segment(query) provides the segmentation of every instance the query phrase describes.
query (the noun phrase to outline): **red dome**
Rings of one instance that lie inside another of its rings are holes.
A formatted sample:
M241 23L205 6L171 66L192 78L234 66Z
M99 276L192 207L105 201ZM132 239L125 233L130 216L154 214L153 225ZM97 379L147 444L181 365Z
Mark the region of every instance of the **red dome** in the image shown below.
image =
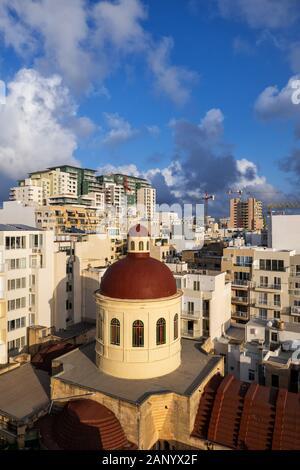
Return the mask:
M122 299L133 299L137 300L144 299L155 299L172 296L176 294L177 290L175 278L169 268L163 263L149 256L149 253L129 253L125 258L116 262L109 267L102 278L100 286L100 294L108 297Z
M105 450L128 449L134 446L128 441L120 424L114 413L99 403L89 399L78 399L67 403L67 404L59 414L52 416L47 416L41 419L39 425L43 441L47 448L51 450L61 449L62 450Z

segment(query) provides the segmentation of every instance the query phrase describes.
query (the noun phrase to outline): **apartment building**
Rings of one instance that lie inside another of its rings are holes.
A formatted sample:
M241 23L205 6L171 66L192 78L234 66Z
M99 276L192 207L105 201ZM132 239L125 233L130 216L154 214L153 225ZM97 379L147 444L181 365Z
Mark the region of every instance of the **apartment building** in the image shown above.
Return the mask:
M37 185L35 180L25 179L20 184L20 186L13 187L10 189L9 198L12 201L19 201L25 205L43 205L43 190L41 186Z
M213 341L224 333L230 325L231 311L231 287L230 283L226 282L225 273L216 273L202 274L201 271L189 271L186 263L166 263L173 273L176 280L177 287L183 291L182 302L181 325L181 332L183 337L192 338L197 338L202 337L209 338Z
M27 328L34 325L52 326L51 305L53 293L53 265L54 261L53 242L53 234L47 231L42 232L37 229L23 225L10 225L0 224L0 364L8 363L8 358L26 350L27 344Z
M139 215L142 219L148 220L150 221L154 220L154 216L156 207L156 189L149 187L144 187L137 190L137 204Z
M287 249L296 250L300 251L300 239L299 235L300 231L300 215L294 214L285 215L279 214L270 214L267 219L268 225L268 246L272 248L279 249Z
M247 230L259 230L263 228L264 223L263 219L262 202L257 200L254 198L249 198L246 200L239 198L232 198L230 201L230 215L229 228L241 228Z
M41 206L35 209L36 223L37 227L44 230L50 230L57 234L73 231L81 231L87 233L96 233L99 228L100 221L104 211L94 208L89 208L77 206L66 205L56 206L50 206Z
M151 184L145 179L137 177L121 174L111 174L109 175L101 175L97 176L97 181L103 186L107 183L115 184L116 185L122 189L123 193L126 197L126 201L128 206L133 206L137 204L137 192L140 188L144 188L151 187Z
M215 346L215 353L226 356L226 372L232 374L241 381L248 382L253 382L275 388L284 388L296 393L300 392L300 375L299 371L300 359L300 325L292 323L285 323L280 320L266 320L258 318L253 318L248 322L243 330L244 338L237 338L233 339L230 335L230 331L237 328L231 328L228 332L229 334L217 339Z
M257 247L226 247L222 260L222 271L226 272L227 278L232 284L232 318L239 323L244 323L254 316L263 319L276 319L296 323L300 323L300 312L298 308L300 301L299 291L300 281L300 257L294 250L278 250L269 248Z
M66 235L56 237L55 241L54 270L55 287L53 297L53 310L54 324L56 329L63 329L80 322L84 320L95 321L94 311L95 313L93 298L86 305L86 297L85 288L88 287L89 292L94 292L99 288L98 277L94 275L94 269L101 269L102 274L105 266L114 261L118 258L118 251L115 244L108 237L95 235ZM87 310L90 305L91 309Z

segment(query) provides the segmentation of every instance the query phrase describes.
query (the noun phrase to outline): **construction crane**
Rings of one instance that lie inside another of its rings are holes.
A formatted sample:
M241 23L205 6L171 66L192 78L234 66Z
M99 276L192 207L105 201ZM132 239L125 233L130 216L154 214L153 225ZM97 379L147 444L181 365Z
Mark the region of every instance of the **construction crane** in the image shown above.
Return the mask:
M203 202L204 200L204 219L205 229L209 228L208 227L208 204L209 200L215 200L215 195L213 194L208 194L206 191L205 194L200 198Z

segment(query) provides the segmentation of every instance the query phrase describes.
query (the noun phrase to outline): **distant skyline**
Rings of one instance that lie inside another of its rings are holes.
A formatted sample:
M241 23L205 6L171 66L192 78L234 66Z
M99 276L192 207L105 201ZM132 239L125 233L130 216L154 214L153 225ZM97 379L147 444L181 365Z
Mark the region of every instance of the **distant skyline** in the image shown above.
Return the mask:
M157 189L159 202L199 202L199 198L205 191L216 194L216 200L211 205L213 213L224 214L228 211L228 190L240 188L266 202L286 199L300 199L300 106L292 102L292 81L300 78L300 12L298 0L117 0L113 1L55 0L0 0L0 43L1 47L0 78L7 86L6 104L0 104L0 200L8 199L8 188L31 171L68 163L96 169L100 172L120 172L148 178Z

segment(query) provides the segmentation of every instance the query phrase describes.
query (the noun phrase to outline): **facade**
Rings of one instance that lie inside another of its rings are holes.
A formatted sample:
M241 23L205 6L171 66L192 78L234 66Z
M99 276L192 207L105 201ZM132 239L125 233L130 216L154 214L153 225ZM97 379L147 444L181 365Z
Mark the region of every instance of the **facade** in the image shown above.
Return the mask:
M50 230L57 234L74 231L81 231L87 233L96 233L99 229L99 227L103 213L97 209L90 207L88 208L80 206L70 205L51 205L47 206L40 206L35 209L36 225L39 228L45 230Z
M300 241L299 237L300 227L300 215L287 215L271 214L268 218L268 247L276 249L287 249L300 251Z
M9 199L12 201L19 201L25 205L42 205L44 197L43 196L43 190L41 186L37 185L35 180L25 179L20 184L20 186L14 187L10 189Z
M127 206L135 206L137 203L137 192L140 188L144 188L151 187L150 183L145 179L137 177L127 175L119 174L112 174L108 175L103 175L97 176L97 180L103 187L108 186L108 183L113 184L117 186L117 191L122 192L126 197Z
M156 189L149 187L142 187L137 190L137 205L139 214L142 219L151 221L154 220L154 217L156 205Z
M172 271L176 280L177 287L182 290L183 294L182 299L181 332L183 337L201 338L199 337L209 338L213 341L224 333L230 325L231 311L231 284L225 280L225 273L213 273L202 274L201 271L192 270L188 270L186 263L166 263Z
M27 350L27 328L34 325L52 326L52 319L51 304L54 288L53 272L54 268L54 245L52 233L25 226L0 225L0 328L0 364L8 363L8 358Z
M222 262L222 270L226 272L228 280L232 282L232 318L238 322L246 322L252 317L258 317L264 319L276 319L299 324L299 311L300 299L298 290L300 275L299 257L294 250L281 250L259 247L229 247L224 250Z
M240 198L232 198L230 201L230 217L229 228L242 228L246 230L259 230L263 228L263 223L262 202L257 200L254 198L248 198L247 200L243 200Z

